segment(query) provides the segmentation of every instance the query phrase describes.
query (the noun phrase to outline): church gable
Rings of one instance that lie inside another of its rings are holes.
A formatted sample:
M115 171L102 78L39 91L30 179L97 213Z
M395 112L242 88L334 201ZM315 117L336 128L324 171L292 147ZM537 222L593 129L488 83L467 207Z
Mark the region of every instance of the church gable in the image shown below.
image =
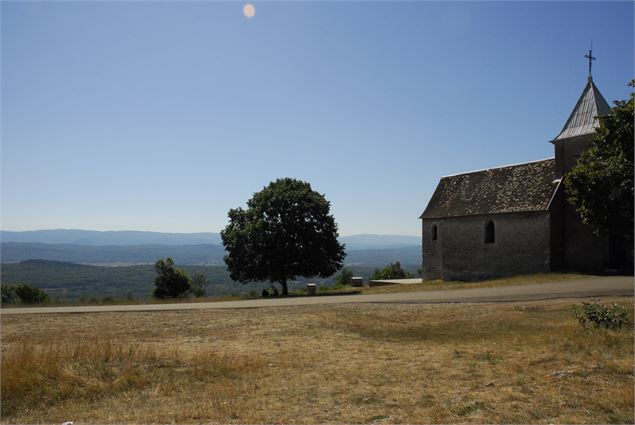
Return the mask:
M440 181L427 207L420 218L424 219L489 214L547 210L560 181L554 180L555 170L555 160L550 158L545 160L444 177Z

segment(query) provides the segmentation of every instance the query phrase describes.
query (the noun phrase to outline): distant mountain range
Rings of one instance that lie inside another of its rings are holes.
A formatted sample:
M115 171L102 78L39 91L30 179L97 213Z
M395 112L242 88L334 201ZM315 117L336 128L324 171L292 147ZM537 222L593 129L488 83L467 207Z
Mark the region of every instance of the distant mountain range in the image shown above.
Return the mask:
M1 242L1 259L4 264L36 259L67 262L82 264L107 265L126 265L154 263L159 258L171 257L177 264L208 265L222 265L225 252L223 247L219 245L165 245L150 244L130 245L105 245L101 246L70 244L56 244L13 242Z
M47 244L68 244L94 246L117 245L200 245L204 244L221 245L221 239L219 233L169 233L138 231L101 231L66 229L53 229L51 230L17 231L0 231L0 241L6 242L42 243Z
M206 265L222 265L225 253L218 233L168 233L133 231L105 231L69 230L59 229L18 232L0 231L1 247L1 262L11 263L34 259L71 262L81 264L124 265L153 263L156 259L171 256L177 264ZM347 255L345 260L346 264L365 265L380 265L399 260L403 264L421 264L420 238L415 236L393 235L376 235L368 234L341 237L340 241L346 245Z
M66 229L53 229L49 230L19 231L0 231L0 241L5 242L11 242L57 244L67 244L93 246L124 245L222 245L220 234L211 232L199 233L168 233L141 231L101 231ZM373 249L396 248L414 245L420 245L421 241L419 236L393 235L362 234L358 235L339 237L340 242L345 243L348 249Z

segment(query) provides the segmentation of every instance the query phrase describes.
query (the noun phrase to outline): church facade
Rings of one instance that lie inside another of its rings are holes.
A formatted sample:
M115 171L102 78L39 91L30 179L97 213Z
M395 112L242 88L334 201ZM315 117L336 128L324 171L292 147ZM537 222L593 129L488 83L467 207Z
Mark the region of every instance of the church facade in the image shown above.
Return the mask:
M591 227L583 224L572 206L566 203L563 184L563 175L574 166L581 151L590 147L598 122L597 117L610 113L610 107L589 75L588 82L562 130L551 142L554 146L554 158L442 177L421 217L422 223L423 279L474 280L510 275L536 273L557 270L599 271L610 266L609 237L595 236Z

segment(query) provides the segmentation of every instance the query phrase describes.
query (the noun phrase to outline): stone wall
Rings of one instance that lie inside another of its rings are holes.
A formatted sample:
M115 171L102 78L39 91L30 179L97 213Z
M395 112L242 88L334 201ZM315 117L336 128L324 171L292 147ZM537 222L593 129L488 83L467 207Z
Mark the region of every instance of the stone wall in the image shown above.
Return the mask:
M549 210L550 218L550 240L551 244L550 253L551 270L560 270L564 268L564 213L563 209L564 203L564 185L561 183L554 194Z
M567 202L563 183L558 188L550 207L551 221L551 236L552 270L562 269L566 270L588 272L600 272L604 269L610 267L610 245L608 236L596 236L591 226L583 224L579 215L573 206ZM568 166L572 166L574 156L567 156ZM577 152L572 147L569 152Z
M441 249L445 232L440 231L441 225L443 220L428 220L424 219L422 222L422 242L423 268L422 266L424 280L438 279L442 278L442 258ZM432 239L433 226L437 225L437 240Z
M590 226L583 224L579 216L573 207L565 201L563 210L564 212L564 269L588 272L599 272L609 267L609 241L607 236L596 236Z
M437 219L422 219L423 249L424 260L423 267L425 279L442 278L446 280L476 280L510 275L546 272L550 271L550 217L548 212L528 212L524 213L497 214ZM491 219L495 226L495 242L485 243L485 227ZM433 225L437 225L437 240L433 241L431 237Z

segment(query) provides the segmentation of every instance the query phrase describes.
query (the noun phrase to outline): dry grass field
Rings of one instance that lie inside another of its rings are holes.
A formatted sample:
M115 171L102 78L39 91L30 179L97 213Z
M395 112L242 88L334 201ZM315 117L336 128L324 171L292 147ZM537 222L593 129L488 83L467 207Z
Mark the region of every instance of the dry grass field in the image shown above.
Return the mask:
M212 310L7 316L2 316L2 423L59 423L69 420L81 423L564 423L633 423L633 331L583 330L571 316L570 305L582 300L550 301L496 304L392 305L345 305L233 310ZM632 319L632 298L602 299L627 305Z
M482 288L547 283L589 279L594 277L594 275L574 273L539 273L535 274L523 275L478 281L467 282L461 281L427 280L420 283L403 285L397 284L381 286L345 289L342 292L353 290L358 290L365 294L372 294L402 292L443 290L454 289L459 289Z

